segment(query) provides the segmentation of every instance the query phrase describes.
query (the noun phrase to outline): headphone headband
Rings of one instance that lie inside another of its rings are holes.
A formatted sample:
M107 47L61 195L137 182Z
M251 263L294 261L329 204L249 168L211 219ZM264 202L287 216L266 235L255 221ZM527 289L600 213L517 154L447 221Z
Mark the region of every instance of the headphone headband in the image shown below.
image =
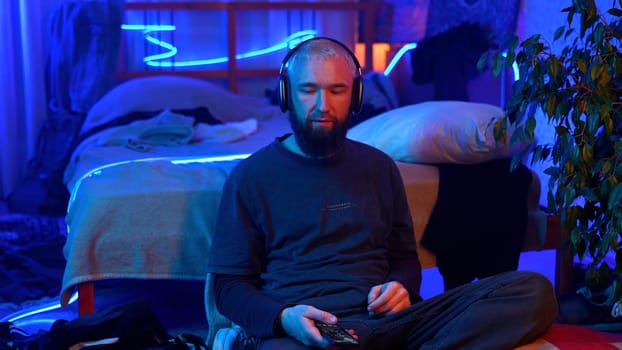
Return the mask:
M288 110L289 88L289 80L287 76L287 66L290 59L301 47L309 42L319 40L327 40L336 44L345 50L349 55L355 66L355 76L352 88L352 98L351 109L353 113L359 113L362 106L362 95L363 91L362 80L362 71L360 63L352 51L344 44L335 39L327 37L313 37L313 38L300 42L286 54L281 64L279 71L279 104L282 111L284 112Z

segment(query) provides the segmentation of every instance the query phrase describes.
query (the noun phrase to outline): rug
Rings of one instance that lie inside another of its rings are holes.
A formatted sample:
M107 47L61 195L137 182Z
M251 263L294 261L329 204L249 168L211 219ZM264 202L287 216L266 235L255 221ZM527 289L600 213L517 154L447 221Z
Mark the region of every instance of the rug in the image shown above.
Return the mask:
M599 350L622 349L622 335L601 332L577 325L553 324L546 333L530 344L516 348L515 350Z

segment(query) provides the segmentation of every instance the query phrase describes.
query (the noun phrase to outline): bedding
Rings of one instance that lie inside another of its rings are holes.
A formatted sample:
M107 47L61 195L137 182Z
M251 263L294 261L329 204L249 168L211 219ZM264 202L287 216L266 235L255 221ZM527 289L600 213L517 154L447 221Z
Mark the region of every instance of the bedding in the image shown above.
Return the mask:
M238 161L290 130L287 118L276 106L254 100L255 106L244 118L224 114L196 117L196 110L202 108L212 112L212 104L201 105L195 103L176 105L172 99L168 105L148 105L135 103L133 107L118 105L106 110L102 106L115 100L104 98L91 114L95 118L86 123L80 145L74 151L65 173L65 182L71 194L66 217L68 235L63 250L66 260L61 293L61 304L66 305L75 286L103 279L178 279L205 280L205 264L211 228L213 224L222 186L227 176ZM418 241L425 230L439 195L439 166L396 161L403 177ZM209 85L210 101L220 100L212 94L224 93L233 107L242 106L248 98L241 96L237 102L234 95ZM434 256L421 247L422 264L426 267L434 266ZM193 86L210 83L191 81ZM167 84L158 84L163 91L168 89ZM114 90L107 96L121 96ZM125 85L119 88L130 94ZM165 109L154 112L159 106ZM134 108L147 109L149 113Z
M505 113L500 107L489 104L460 101L429 101L395 108L369 119L353 127L349 132L349 138L367 143L382 150L396 160L411 163L428 163L435 164L444 163L475 164L491 160L510 157L522 150L528 148L529 144L517 142L513 143L495 140L494 125L497 121L506 118ZM511 128L507 129L511 140Z
M204 280L206 255L209 242L209 234L224 181L237 161L271 141L275 136L284 134L290 128L287 119L282 116L263 121L259 124L253 119L216 125L217 131L206 127L192 129L194 133L209 134L213 136L194 142L171 145L167 138L166 144L129 142L131 135L142 135L151 128L153 119L146 123L136 123L105 130L86 139L76 150L66 173L66 182L71 194L66 217L68 235L63 251L67 261L62 282L61 302L65 306L74 286L80 283L104 279L133 278ZM237 135L232 142L229 135Z

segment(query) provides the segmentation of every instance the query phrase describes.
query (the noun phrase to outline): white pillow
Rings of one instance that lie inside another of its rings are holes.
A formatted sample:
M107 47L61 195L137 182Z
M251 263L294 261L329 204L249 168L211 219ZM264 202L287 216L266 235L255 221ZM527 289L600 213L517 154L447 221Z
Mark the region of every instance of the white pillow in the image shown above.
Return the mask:
M512 156L526 145L517 145L510 148L505 142L496 141L494 135L494 121L505 117L504 111L499 107L489 104L459 101L431 101L401 107L382 113L351 128L348 133L349 138L375 147L385 152L395 160L411 163L448 163L471 164Z
M162 75L134 79L121 83L105 94L89 111L82 128L83 132L118 117L134 112L155 112L167 109L193 109L205 106L215 118L224 122L245 120L249 118L268 119L281 114L280 109L272 105L264 98L235 94L215 84L197 78Z

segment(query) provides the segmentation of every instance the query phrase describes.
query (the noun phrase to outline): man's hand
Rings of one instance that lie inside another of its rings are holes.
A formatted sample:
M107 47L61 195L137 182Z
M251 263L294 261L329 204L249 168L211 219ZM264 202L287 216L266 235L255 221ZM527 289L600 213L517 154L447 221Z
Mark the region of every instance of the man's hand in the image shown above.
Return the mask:
M326 348L329 344L322 336L315 325L314 321L320 321L329 324L336 324L338 320L336 316L332 314L308 305L297 305L292 307L286 308L281 312L280 318L281 326L286 333L299 341L306 346L312 346Z
M389 314L395 313L410 306L411 305L408 291L406 289L400 282L393 281L372 287L368 295L368 310L371 316L383 316Z

